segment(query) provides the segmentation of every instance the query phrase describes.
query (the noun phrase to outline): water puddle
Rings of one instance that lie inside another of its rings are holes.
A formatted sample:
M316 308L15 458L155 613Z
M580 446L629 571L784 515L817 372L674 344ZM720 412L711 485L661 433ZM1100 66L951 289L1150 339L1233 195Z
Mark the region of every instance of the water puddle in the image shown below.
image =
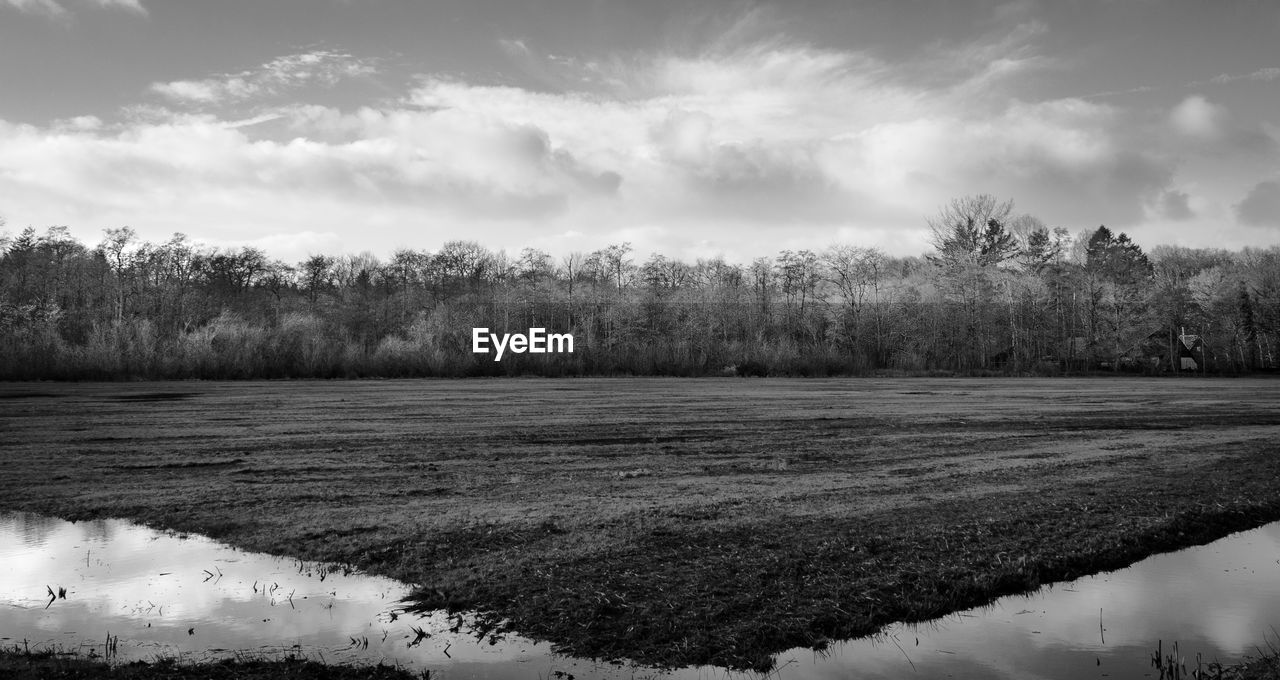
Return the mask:
M121 661L175 658L192 662L237 657L266 658L302 657L332 663L386 663L454 678L552 678L559 672L581 677L608 676L616 667L554 655L549 646L510 636L478 635L468 621L441 613L426 615L406 613L402 601L411 588L397 581L269 555L241 551L200 536L178 536L114 519L74 523L28 513L0 513L0 645L72 651L99 657L107 653L108 634L115 640L112 658Z
M268 657L299 656L334 663L389 663L450 678L637 678L659 676L683 680L727 677L723 669L695 668L670 671L604 664L554 654L548 644L478 633L467 621L442 614L407 614L401 601L410 588L398 582L234 549L199 536L179 537L113 519L76 523L24 513L0 513L0 644L54 647L102 657L109 634L115 639L114 657L122 661L177 657L193 661L239 656ZM1178 642L1191 668L1199 651L1205 661L1238 661L1280 627L1280 522L1203 546L1150 558L1129 568L1061 584L925 624L890 626L878 637L835 644L826 651L795 650L779 655L776 677L787 680L811 680L831 677L894 678L1157 678L1149 661L1157 641Z

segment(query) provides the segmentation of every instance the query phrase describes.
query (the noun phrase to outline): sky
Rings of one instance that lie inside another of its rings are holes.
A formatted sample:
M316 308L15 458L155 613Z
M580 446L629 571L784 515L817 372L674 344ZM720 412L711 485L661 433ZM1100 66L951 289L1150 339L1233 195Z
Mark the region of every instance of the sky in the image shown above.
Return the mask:
M470 240L511 253L533 246L558 256L629 241L638 256L655 252L687 260L716 256L742 262L781 251L849 243L903 256L928 253L928 219L953 198L984 193L1014 201L1017 210L1074 233L1104 224L1149 248L1161 244L1235 249L1280 244L1280 4L1269 0L896 0L794 0L784 3L654 0L0 0L0 231L64 225L90 246L103 240L103 229L130 226L145 240L166 241L175 231L214 247L256 246L289 263L313 254L434 250L450 240Z

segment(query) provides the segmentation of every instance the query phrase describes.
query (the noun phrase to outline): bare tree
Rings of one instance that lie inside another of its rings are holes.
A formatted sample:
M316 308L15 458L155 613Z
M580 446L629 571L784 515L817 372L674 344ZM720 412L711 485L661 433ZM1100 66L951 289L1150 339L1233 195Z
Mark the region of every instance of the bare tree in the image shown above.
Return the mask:
M535 282L553 277L555 273L555 266L551 255L542 250L530 247L522 249L514 265L516 277L522 280Z
M821 254L824 280L837 291L847 311L846 324L851 345L857 344L866 350L866 343L861 340L864 310L870 301L876 320L872 330L874 337L873 348L876 355L880 353L879 310L879 290L886 258L883 252L875 248L858 247L846 244L838 244L830 247Z
M137 241L136 232L130 227L126 226L116 229L108 228L104 230L106 237L98 247L116 278L116 317L117 321L123 320L126 293L124 283L124 279L129 263L129 258L125 251L131 244Z
M561 262L560 271L566 283L569 301L573 301L574 287L577 280L581 275L584 264L585 257L582 252L574 251L562 257Z
M939 251L936 260L950 266L976 265L985 267L998 264L1011 257L1018 251L1017 238L1007 229L1014 211L1012 201L999 202L990 195L982 194L952 200L948 205L941 208L937 216L928 221L932 234L929 242Z
M824 267L824 277L835 289L850 310L857 314L878 282L885 259L884 253L875 248L868 248L842 244L838 244L830 247L822 253L821 260Z
M336 274L334 270L336 263L336 258L323 255L312 255L298 265L301 278L300 282L311 304L314 305L320 292L330 289L336 282Z
M631 259L626 256L633 250L629 241L621 244L614 244L593 253L592 257L599 259L600 265L605 274L613 279L618 290L623 288L630 273L634 268Z

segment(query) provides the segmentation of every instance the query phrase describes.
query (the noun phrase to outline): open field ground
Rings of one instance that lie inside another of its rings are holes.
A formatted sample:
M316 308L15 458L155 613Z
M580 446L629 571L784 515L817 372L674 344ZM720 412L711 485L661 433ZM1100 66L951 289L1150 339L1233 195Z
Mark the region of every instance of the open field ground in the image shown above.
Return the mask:
M1049 581L1078 576L1280 518L1280 380L1116 379L832 379L626 379L78 384L0 384L0 508L35 511L73 519L112 516L210 535L245 548L315 560L342 561L420 585L421 604L488 611L522 633L555 641L566 652L663 664L707 663L763 668L774 651L867 633L888 622L929 618Z

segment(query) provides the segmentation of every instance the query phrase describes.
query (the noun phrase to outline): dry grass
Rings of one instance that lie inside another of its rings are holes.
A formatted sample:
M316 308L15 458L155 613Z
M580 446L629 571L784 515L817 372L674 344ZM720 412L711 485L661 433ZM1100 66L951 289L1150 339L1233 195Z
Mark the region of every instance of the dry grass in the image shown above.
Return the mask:
M422 586L421 605L478 608L575 653L663 664L707 663L761 668L782 648L871 632L888 621L924 619L1045 582L1080 575L1280 518L1280 382L1264 380L1053 379L765 380L723 379L518 379L514 380L89 384L11 384L0 388L0 505L72 518L120 516L167 528L205 533L244 547L314 560L345 561Z

